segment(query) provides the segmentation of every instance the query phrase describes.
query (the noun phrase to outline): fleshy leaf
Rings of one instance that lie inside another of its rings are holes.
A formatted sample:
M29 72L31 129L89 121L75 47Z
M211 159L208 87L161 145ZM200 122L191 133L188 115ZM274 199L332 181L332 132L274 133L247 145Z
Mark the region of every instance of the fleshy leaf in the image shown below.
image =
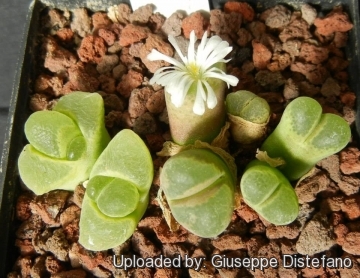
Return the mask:
M171 211L174 217L180 224L193 233L202 237L215 237L225 230L230 222L234 204L234 179L227 165L219 156L208 149L189 149L181 152L173 156L166 161L160 175L160 181L161 187L164 192Z
M231 124L230 129L233 139L237 142L245 145L252 144L264 138L266 134L268 124L270 117L270 107L266 100L249 91L241 90L240 91L229 93L226 98L226 107L229 120Z
M147 208L149 196L149 192L153 177L153 165L151 155L145 144L138 135L128 129L124 129L115 136L97 160L91 172L82 206L80 221L80 232L79 241L85 248L95 251L105 250L119 245L126 241L133 233L139 221Z
M265 162L255 160L249 163L241 179L240 186L241 191L244 201L260 215L268 221L276 225L285 225L294 221L298 214L298 200L295 191L288 180L286 178L279 170L270 166Z
M52 111L41 111L32 114L25 125L25 132L30 144L26 145L19 157L18 164L20 176L26 186L36 194L40 195L56 189L73 190L80 183L88 179L93 165L110 140L104 124L104 107L102 97L96 93L74 92L61 98Z
M129 214L135 210L139 201L139 193L137 187L131 183L117 178L116 178L104 188L99 195L97 199L97 204L101 212L111 217L123 217ZM118 198L114 198L115 195Z
M269 118L270 114L270 107L266 100L249 91L244 90L240 90L240 91L229 93L226 98L226 105L227 113L235 116L240 117L247 121L258 124L262 124L267 122Z
M347 122L339 116L334 114L322 114L322 109L319 103L314 99L307 97L299 97L294 100L287 106L277 127L264 142L260 149L267 152L268 155L273 158L280 157L285 161L284 165L278 168L289 180L295 180L301 177L313 167L320 160L339 151L345 147L349 141L351 136L351 131Z
M73 120L64 114L54 111L39 111L31 114L25 125L25 134L30 144L40 152L41 152L55 158L61 158L63 159L67 157L68 148L72 141L79 136L81 136L81 131Z

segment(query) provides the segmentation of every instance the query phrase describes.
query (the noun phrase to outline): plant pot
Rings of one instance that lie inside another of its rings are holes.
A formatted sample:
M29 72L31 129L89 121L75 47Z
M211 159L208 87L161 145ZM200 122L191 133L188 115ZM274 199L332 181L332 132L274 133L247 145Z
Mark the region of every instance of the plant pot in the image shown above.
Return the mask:
M0 246L2 246L2 252L0 252L0 276L5 277L10 271L18 255L18 251L14 246L16 230L20 222L14 216L16 201L21 192L21 183L17 168L17 160L22 149L26 142L24 134L24 123L31 112L28 105L30 96L33 90L32 87L39 71L35 56L39 48L34 39L38 33L40 26L39 18L45 7L53 7L61 9L67 8L86 7L94 11L101 10L106 11L109 6L114 5L119 5L119 1L103 1L91 3L87 1L72 1L52 0L50 1L37 1L30 7L27 19L26 32L23 42L22 51L23 56L20 60L19 69L13 90L7 130L6 135L6 142L2 158L2 173L0 179L0 206L1 210L0 219L0 226L3 230L0 234ZM349 14L354 27L349 33L348 43L345 48L345 53L348 60L349 58L349 65L347 69L349 74L349 86L353 92L360 92L360 83L356 75L360 72L360 59L358 53L358 46L360 38L359 6L358 1L352 0L343 0L340 2L343 6L345 11ZM274 0L270 1L246 1L258 11L262 11L278 3L282 3L281 1ZM312 0L306 2L315 6L318 10L320 14L327 14L333 7L332 3L325 2L318 5L319 1ZM355 125L353 132L354 138L357 138L360 133L360 112L357 111ZM305 1L294 1L286 4L298 10ZM222 7L225 1L220 1L212 0L210 3L212 8L218 8ZM354 196L359 197L360 193L358 191ZM360 106L359 96L357 102ZM129 1L121 1L125 4Z

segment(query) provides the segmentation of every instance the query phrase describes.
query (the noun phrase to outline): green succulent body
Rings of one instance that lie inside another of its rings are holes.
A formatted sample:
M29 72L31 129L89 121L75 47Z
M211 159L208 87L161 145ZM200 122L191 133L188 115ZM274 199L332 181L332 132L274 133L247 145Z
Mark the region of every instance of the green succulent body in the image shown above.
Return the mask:
M270 114L270 107L266 100L249 91L241 90L236 92L228 94L226 98L226 108L228 113L235 116L240 117L247 121L258 124L262 124L267 122L269 118Z
M173 215L176 220L187 229L196 235L207 238L215 237L225 230L231 219L234 203L234 179L228 167L220 157L211 151L206 149L191 149L179 153L170 158L164 165L160 177L160 182L170 208Z
M286 163L279 168L289 180L295 180L299 178L309 171L316 163L322 159L339 151L346 146L350 139L351 135L351 131L347 122L342 118L334 114L322 114L322 109L319 103L314 99L307 97L299 97L291 102L286 108L278 125L271 135L265 141L261 147L261 151L266 151L271 158L281 157Z
M88 179L91 169L95 162L110 140L104 124L104 110L103 101L100 95L95 93L74 92L61 98L52 111L39 111L32 114L25 124L25 133L28 140L29 144L25 146L18 160L19 173L26 186L36 194L40 195L55 189L73 190L80 183Z
M226 108L229 120L231 124L230 129L233 139L237 142L243 144L251 144L260 140L265 136L270 115L270 107L266 100L249 91L243 90L242 90L228 94L226 98Z
M285 176L278 170L270 166L265 162L255 160L249 163L241 179L240 186L242 196L245 202L266 220L276 225L285 225L294 221L298 214L298 199L295 191Z
M89 182L87 183L86 192L83 200L80 221L80 232L79 241L85 248L95 251L105 250L119 245L126 241L133 233L137 226L147 207L149 198L149 192L153 177L153 165L151 156L146 146L139 136L129 129L125 129L118 133L111 141L96 162L91 172Z

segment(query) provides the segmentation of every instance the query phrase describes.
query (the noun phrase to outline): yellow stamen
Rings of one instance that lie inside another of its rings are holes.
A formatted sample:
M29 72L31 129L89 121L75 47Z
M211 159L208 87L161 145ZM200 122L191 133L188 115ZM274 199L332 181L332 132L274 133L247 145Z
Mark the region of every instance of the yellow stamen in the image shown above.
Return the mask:
M187 64L186 66L190 75L196 80L201 79L201 74L202 76L200 69L200 67L195 63L189 63L191 64Z

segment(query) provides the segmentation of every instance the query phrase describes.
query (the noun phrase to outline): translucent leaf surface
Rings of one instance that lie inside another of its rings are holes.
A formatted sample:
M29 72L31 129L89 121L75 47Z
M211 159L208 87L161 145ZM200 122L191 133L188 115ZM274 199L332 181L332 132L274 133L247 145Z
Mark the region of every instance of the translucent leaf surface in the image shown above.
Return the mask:
M25 132L30 144L25 147L20 155L18 162L19 171L21 178L27 187L32 190L35 194L40 195L55 189L60 189L73 190L80 183L88 179L93 165L110 140L104 124L104 107L102 97L97 93L74 92L61 98L52 111L42 111L34 113L31 115L25 125Z
M114 137L100 156L93 167L87 187L85 197L83 201L80 222L80 234L79 241L86 249L97 251L112 248L121 244L131 236L144 213L148 205L149 192L153 177L153 165L151 156L145 144L138 135L128 129L121 131Z
M267 163L254 160L247 167L241 179L240 186L242 195L245 202L265 219L270 222L276 225L285 225L294 221L298 214L298 200L295 191L285 176L278 170L268 165Z

